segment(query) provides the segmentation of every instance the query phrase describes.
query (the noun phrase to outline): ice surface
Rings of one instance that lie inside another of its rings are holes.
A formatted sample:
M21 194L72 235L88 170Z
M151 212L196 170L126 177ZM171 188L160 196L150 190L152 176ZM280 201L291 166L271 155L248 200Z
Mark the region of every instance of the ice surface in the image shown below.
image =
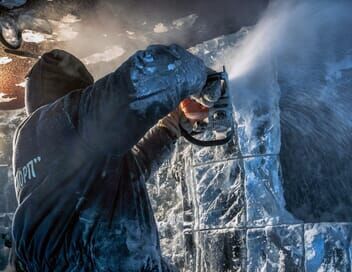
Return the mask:
M2 135L0 138L0 164L11 165L12 159L12 138L16 128L24 118L26 115L24 109L19 109L21 110L2 111L0 115L0 135ZM13 177L10 175L11 179ZM1 187L0 190L1 192Z
M231 81L232 96L236 122L238 127L237 131L238 135L240 149L243 156L248 156L268 154L278 154L281 146L280 137L280 118L279 101L281 91L277 79L277 69L274 64L274 60L269 56L264 65L260 65L254 69L243 78L235 79Z
M304 236L305 242L305 267L306 271L317 271L321 272L326 271L351 271L352 243L351 245L352 224L306 224Z
M198 166L193 168L193 177L195 181L196 200L199 217L195 220L194 229L206 229L236 227L243 225L245 221L244 202L244 190L243 186L244 180L244 171L240 161L236 160L225 162L227 163L222 163Z
M177 268L186 271L241 271L246 270L246 231L247 227L274 225L286 223L300 223L293 216L286 211L281 178L280 163L278 155L280 150L280 114L279 107L280 89L277 79L277 70L272 59L268 59L270 66L266 66L263 73L257 74L264 67L259 67L248 78L237 81L231 94L234 100L235 119L238 126L236 135L231 143L218 147L202 147L192 146L186 149L187 155L179 150L177 154L183 154L185 175L181 183L181 194L178 199L183 204L183 239L173 240L177 244L184 244L184 262L179 262ZM225 37L220 37L196 46L189 50L204 59L205 63L215 69L219 69L225 58L224 54L230 47L235 48L248 33L248 29L244 29L238 33ZM168 238L167 243L162 242L164 254L172 259L174 254ZM284 259L287 253L279 255L284 264L290 263L291 259ZM301 242L301 258L296 265L303 265L303 246ZM165 175L159 173L160 180L165 180ZM206 137L213 137L213 133L207 132ZM240 99L239 94L246 94L245 98ZM303 239L303 226L299 235ZM179 203L175 202L173 207L179 207ZM156 208L156 215L161 208ZM278 252L282 250L278 244ZM164 229L159 229L162 234Z
M258 157L244 158L245 183L247 219L247 226L259 226L274 225L286 223L298 223L299 221L294 218L285 208L285 198L284 200L280 168L280 164L278 156L262 156Z
M270 51L261 56L260 62L246 71L246 76L234 78L231 85L237 134L233 142L223 147L209 148L192 146L185 165L186 176L182 191L184 219L185 263L177 265L183 271L283 271L350 271L350 224L320 224L326 227L316 227L313 232L308 220L346 220L350 222L349 212L352 206L348 204L352 190L349 185L351 171L349 166L350 138L343 131L347 132L351 123L348 113L351 108L350 92L351 80L350 49L338 57L330 53L331 59L322 57L319 52L314 56L321 60L316 63L307 58L311 52L287 52L282 55ZM197 45L189 50L204 59L207 65L219 70L223 63L231 65L231 59L225 57L227 52L240 48L251 29L244 29L237 34L219 38ZM222 237L230 237L234 230L244 230L246 236L236 236L237 241L246 245L242 253L236 255L223 244L220 251L215 233L221 232ZM338 140L347 150L334 150L337 144L332 140L328 146L319 145L329 138ZM320 120L327 116L332 122L324 128ZM227 265L233 255L238 266ZM328 172L324 166L330 160L329 167L336 165ZM224 261L221 256L226 252L229 258ZM345 48L351 48L351 43L345 42ZM281 167L281 161L284 161L284 176ZM164 243L164 250L171 247ZM325 152L333 152L327 158Z
M9 249L5 245L5 240L9 239L11 230L12 217L12 213L16 204L15 194L13 185L11 181L10 182L8 177L9 173L9 167L6 165L0 165L0 199L1 203L0 208L0 271L3 271L6 267L9 254Z
M222 146L210 147L202 147L194 145L192 145L192 153L193 165L200 165L206 163L226 161L230 159L235 159L239 157L240 155L238 146L237 142L237 138L232 139L234 140Z
M172 158L164 163L156 174L148 181L147 186L158 225L160 234L161 244L164 255L170 263L174 264L179 267L185 267L186 265L185 261L186 257L185 247L187 247L187 237L184 235L191 226L193 219L191 214L189 219L185 214L186 212L187 203L183 202L188 198L183 198L186 175L185 169L186 161L186 157L189 155L190 149L181 142L177 144L176 150Z
M9 255L9 249L7 244L7 240L8 242L10 237L10 232L12 220L12 214L0 213L0 264L0 271L4 271L7 265L7 263Z
M269 227L247 230L247 264L248 262L247 271L303 271L304 263L303 232L303 225L280 225L282 226ZM311 272L316 270L307 270Z
M0 235L6 235L8 238L10 233L13 213L17 205L15 194L11 165L12 151L12 137L17 126L23 119L25 115L24 110L15 110L11 111L1 112L0 117ZM7 264L9 249L5 245L4 239L0 237L0 271L4 271Z

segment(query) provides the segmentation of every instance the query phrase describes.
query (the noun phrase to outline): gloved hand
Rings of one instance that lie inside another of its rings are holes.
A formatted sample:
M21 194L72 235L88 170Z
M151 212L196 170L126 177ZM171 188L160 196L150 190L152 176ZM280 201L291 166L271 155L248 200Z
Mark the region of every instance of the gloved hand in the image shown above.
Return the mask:
M170 94L172 93L173 102L179 101L195 93L199 93L205 84L207 76L207 68L202 60L198 57L192 54L180 46L173 44L169 46L159 45L152 45L143 51L139 51L128 60L131 65L131 81L136 91L135 95L137 98L158 93L162 90L167 90Z
M209 112L207 107L205 107L191 99L187 98L181 102L179 106L172 112L158 122L158 126L167 128L171 133L175 137L181 137L181 132L180 125L189 134L193 131L193 126L195 122L203 120L208 117Z
M216 81L207 82L203 89L198 93L194 95L191 96L191 98L206 107L211 108L218 100L221 96L221 81L219 80L214 80ZM207 74L210 75L216 73L215 71L209 68L207 70Z

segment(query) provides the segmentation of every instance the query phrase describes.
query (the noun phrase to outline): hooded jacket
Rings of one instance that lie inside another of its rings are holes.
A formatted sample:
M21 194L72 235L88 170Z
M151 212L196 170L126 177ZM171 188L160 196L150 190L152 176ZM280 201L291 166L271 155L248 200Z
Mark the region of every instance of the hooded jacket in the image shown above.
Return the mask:
M14 251L19 264L26 271L166 271L161 257L158 234L145 182L172 149L175 139L166 128L155 126L156 122L174 109L184 99L202 89L206 80L206 68L202 61L177 45L167 46L157 45L136 53L115 71L94 83L74 57L64 64L59 61L47 61L30 72L26 102L29 116L17 129L14 140L13 166L16 192L19 205L14 216L13 229ZM39 103L41 96L47 97Z

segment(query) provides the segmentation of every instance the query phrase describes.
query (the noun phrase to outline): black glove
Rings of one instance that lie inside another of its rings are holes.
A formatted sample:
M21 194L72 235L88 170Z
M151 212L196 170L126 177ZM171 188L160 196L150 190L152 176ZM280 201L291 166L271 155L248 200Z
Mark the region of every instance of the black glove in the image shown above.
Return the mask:
M221 84L221 80L214 80L212 81L208 81L204 87L198 94L194 95L191 96L192 99L201 104L209 108L213 107L214 103L218 101L221 96L221 91L222 87ZM208 67L207 74L210 75L216 73L215 71L209 68Z

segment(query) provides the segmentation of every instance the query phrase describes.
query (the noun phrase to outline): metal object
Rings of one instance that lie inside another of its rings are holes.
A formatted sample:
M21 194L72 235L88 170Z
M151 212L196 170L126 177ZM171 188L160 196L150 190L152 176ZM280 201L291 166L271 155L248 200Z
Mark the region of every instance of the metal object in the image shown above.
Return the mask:
M232 108L230 99L229 94L229 86L228 75L224 66L222 70L224 71L208 75L206 86L215 81L221 81L221 95L220 97L209 110L208 118L205 120L200 122L196 122L191 133L188 133L185 129L181 127L181 131L182 135L190 142L196 145L203 146L212 146L223 145L227 143L233 139L234 133L234 124L232 114ZM202 140L193 136L204 134L203 133L207 131L211 131L215 132L216 140ZM223 137L219 138L217 137L223 135Z

